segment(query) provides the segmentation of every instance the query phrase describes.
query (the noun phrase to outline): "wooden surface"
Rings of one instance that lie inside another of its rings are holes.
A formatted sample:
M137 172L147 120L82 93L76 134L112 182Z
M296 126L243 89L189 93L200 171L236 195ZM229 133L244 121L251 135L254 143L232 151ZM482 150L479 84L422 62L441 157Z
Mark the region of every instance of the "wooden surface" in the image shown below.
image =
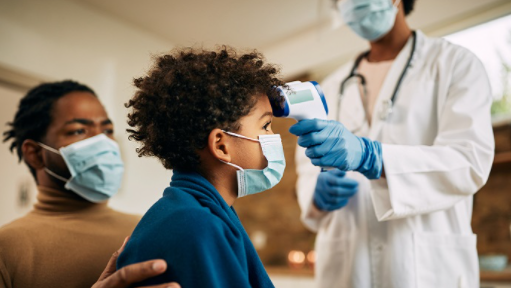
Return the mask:
M298 277L306 277L313 278L314 276L314 272L312 269L305 267L306 268L297 269L293 269L283 266L285 267L275 266L269 266L271 267L266 267L266 270L269 275L289 276Z
M487 182L485 186L475 194L473 208L472 227L475 234L477 234L477 243L478 253L483 254L502 254L506 255L511 259L511 233L510 229L511 221L511 125L502 125L494 128L495 144L496 153L494 163ZM508 281L511 280L511 271L499 273L482 271L480 276L485 279L490 279L502 277Z
M501 271L483 271L483 269L480 273L480 277L482 282L511 282L511 267L507 267L505 270Z
M495 156L494 161L494 165L511 164L511 151L507 151L509 152L504 152L496 153Z

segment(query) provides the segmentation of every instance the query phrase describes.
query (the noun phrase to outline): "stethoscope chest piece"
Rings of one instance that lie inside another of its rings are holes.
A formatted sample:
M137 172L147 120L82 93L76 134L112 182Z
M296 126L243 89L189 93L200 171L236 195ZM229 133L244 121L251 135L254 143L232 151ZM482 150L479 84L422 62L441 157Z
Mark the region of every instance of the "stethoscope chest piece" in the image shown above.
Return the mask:
M384 100L381 105L380 115L379 115L381 120L386 121L392 113L393 111L393 104L391 99L386 99L388 100Z
M414 54L416 46L417 37L415 31L412 31L412 37L413 37L411 50L407 61L400 75L396 84L393 92L390 99L384 100L381 104L381 109L379 112L379 118L383 121L387 120L393 111L393 105L396 100L396 96L399 90L400 86L407 71L412 65L412 61ZM348 84L349 80L359 78L360 80L360 84L362 88L363 98L367 100L366 78L362 75L357 73L358 66L362 60L364 58L370 53L367 51L358 56L355 61L349 75L340 83L339 93L337 107L339 111L341 110L340 106L344 95L345 86Z

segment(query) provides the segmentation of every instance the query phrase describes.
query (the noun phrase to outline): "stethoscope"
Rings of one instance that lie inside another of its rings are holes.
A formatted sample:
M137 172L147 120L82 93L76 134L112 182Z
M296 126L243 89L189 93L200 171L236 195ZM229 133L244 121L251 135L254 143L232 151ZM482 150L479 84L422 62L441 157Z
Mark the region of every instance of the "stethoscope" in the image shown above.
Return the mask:
M404 77L409 67L413 57L415 51L416 43L416 32L412 31L413 40L412 45L411 51L407 61L399 78L395 87L391 98L383 101L379 115L380 119L383 121L387 120L392 113L393 109L393 104L395 101L399 88ZM367 99L367 93L366 80L364 76L356 72L361 61L366 57L367 57L370 51L366 51L359 55L356 59L349 75L341 82L340 86L338 99L337 103L337 107L339 112L341 111L342 98L344 97L344 92L348 82L353 79L358 79L362 87L363 99ZM363 124L357 128L352 130L353 133L355 133L363 128ZM336 113L336 120L339 121L339 114L341 113ZM366 118L368 111L365 110Z

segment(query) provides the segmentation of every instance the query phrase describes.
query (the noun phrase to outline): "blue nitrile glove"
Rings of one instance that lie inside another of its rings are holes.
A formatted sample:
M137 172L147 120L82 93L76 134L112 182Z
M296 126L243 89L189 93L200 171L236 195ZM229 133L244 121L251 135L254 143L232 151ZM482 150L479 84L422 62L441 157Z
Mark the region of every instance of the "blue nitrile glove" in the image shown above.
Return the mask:
M381 144L377 141L373 141L366 138L355 136L339 122L331 120L308 119L303 120L292 126L289 130L294 135L299 136L298 141L299 145L306 148L306 156L310 158L313 165L324 167L333 167L345 171L357 171L363 174L369 179L376 179L380 178L383 164Z
M345 177L346 172L336 169L328 171L322 172L318 177L313 199L314 203L317 208L324 211L331 211L339 209L347 205L349 198L353 196L358 190L358 181Z

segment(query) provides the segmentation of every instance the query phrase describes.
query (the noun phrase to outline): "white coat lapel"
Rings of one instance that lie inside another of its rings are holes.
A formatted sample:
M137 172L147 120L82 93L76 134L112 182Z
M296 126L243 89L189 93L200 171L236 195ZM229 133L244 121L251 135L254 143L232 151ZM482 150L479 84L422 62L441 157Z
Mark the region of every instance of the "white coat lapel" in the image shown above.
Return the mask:
M387 100L391 99L397 83L401 74L404 69L410 54L412 46L413 38L414 37L410 37L406 45L400 52L394 61L384 81L380 91L372 113L372 120L371 127L369 133L369 138L375 140L376 140L386 120L381 120L381 115L383 104ZM399 91L396 99L396 101L399 96Z

